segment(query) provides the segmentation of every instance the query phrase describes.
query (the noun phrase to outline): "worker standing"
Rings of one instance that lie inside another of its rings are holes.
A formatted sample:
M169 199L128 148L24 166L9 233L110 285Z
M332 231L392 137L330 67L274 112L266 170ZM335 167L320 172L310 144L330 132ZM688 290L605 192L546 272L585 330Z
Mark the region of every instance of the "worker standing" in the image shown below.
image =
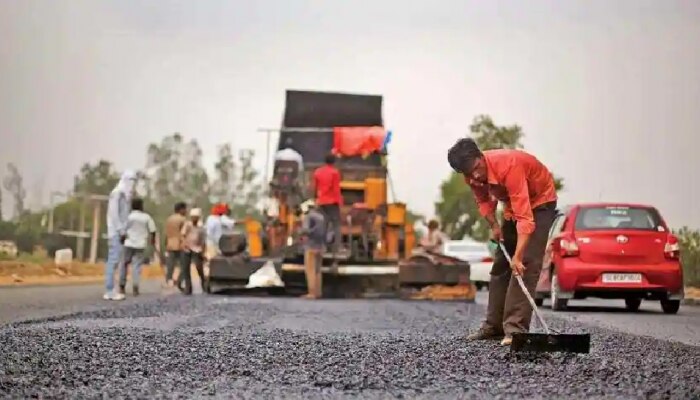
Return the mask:
M340 207L342 203L342 198L340 186L341 176L337 168L334 166L336 159L333 154L328 154L325 159L325 165L315 170L313 176L313 183L315 191L316 204L324 215L327 232L333 232L333 242L331 248L334 258L340 249L341 243L341 224Z
M192 286L190 270L190 265L194 262L203 290L205 285L204 268L205 233L201 221L202 210L198 208L194 208L190 210L190 220L185 223L182 230L184 241L183 259L181 265L182 269L179 278L178 287L182 287L182 283L184 280L184 287L183 292L187 295L192 294Z
M223 203L218 203L213 206L210 214L205 223L206 243L206 257L208 260L221 253L220 248L220 240L222 236L233 233L235 221L229 217L231 211L227 204Z
M173 276L177 263L182 268L183 237L181 232L186 221L187 205L183 202L179 202L174 205L174 213L169 216L165 222L166 249L167 253L166 264L166 283L171 289L174 285Z
M322 297L322 274L323 252L326 242L326 228L325 217L316 206L312 199L301 205L300 209L304 216L303 216L301 233L304 239L304 261L308 292L305 298L317 299Z
M447 241L447 236L443 232L439 230L439 224L437 220L431 220L428 224L428 232L425 236L421 238L420 246L424 249L431 252L441 252L443 244Z
M106 291L102 298L106 300L121 300L125 297L114 290L114 278L115 272L121 262L122 258L123 247L121 238L125 235L128 216L130 211L130 203L136 180L136 174L132 171L125 171L122 175L118 183L109 195L107 214L108 242L108 255L106 264L105 279L105 287Z
M120 272L120 299L124 299L125 293L126 279L129 265L133 273L131 274L133 295L138 297L141 268L145 260L145 249L149 244L155 247L156 243L156 228L155 223L150 215L144 212L143 198L134 198L131 202L131 211L128 217L127 225L125 235L121 238L124 245L123 256L123 263Z
M530 304L512 274L521 275L529 292L533 295L542 265L542 261L550 228L555 218L557 197L552 174L537 158L520 150L502 149L481 151L472 138L462 138L448 150L448 163L457 172L462 173L473 192L481 214L489 223L494 241L503 241L507 251L513 255L510 265L499 247L496 253L489 286L489 299L486 319L478 331L468 336L467 340L478 340L503 338L501 345L511 345L513 333L529 331L532 310ZM504 223L500 225L495 216L498 200L504 203Z

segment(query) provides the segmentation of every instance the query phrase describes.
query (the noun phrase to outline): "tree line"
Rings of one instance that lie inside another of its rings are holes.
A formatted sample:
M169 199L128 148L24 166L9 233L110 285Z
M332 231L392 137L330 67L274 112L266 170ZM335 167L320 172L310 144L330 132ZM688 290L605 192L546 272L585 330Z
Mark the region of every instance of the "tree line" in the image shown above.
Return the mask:
M187 139L179 132L163 138L160 142L148 144L145 153L145 164L140 168L135 168L139 178L136 189L138 195L144 198L146 211L160 224L173 212L173 205L179 201L185 201L189 206L202 208L206 214L215 202L229 203L234 219L246 216L260 217L261 213L257 206L264 193L258 170L254 167L255 151L248 149L240 149L236 152L228 142L218 147L216 160L210 173L203 163L202 150L196 139ZM13 200L13 214L10 220L4 220L1 212L3 196L0 189L0 240L14 240L21 252L31 253L36 245L42 245L51 254L58 249L68 247L75 249L76 239L57 234L48 234L47 229L50 214L48 209L32 211L25 208L26 193L21 173L14 164L8 164L3 187ZM82 226L88 230L93 226L92 208L83 209L83 202L79 195L109 195L119 181L121 174L110 160L99 160L92 163L85 163L75 175L73 185L53 208L53 232L76 231ZM102 234L106 233L106 204L100 216ZM105 256L106 246L102 240L99 255Z
M231 206L233 217L239 218L249 215L258 219L261 215L257 206L263 194L263 184L260 180L260 175L253 165L255 154L253 150L241 149L236 152L229 143L218 146L217 157L210 174L203 164L201 148L195 138L188 140L179 132L165 137L160 142L148 145L145 154L145 165L140 169L137 190L145 200L146 210L161 224L170 213L175 202L182 201L207 211L214 202L226 202ZM14 240L20 251L30 253L38 243L52 254L56 249L75 246L75 239L46 233L48 213L46 209L32 212L25 208L26 191L21 173L15 164L9 163L0 190L0 240ZM480 216L470 188L459 174L453 172L441 182L439 199L435 204L435 214L441 222L444 231L453 239L472 238L481 242L488 239L489 229ZM469 128L470 133L482 150L505 148L512 149L524 149L522 128L518 125L498 126L488 114L475 117ZM70 193L108 195L118 182L120 175L110 160L101 160L84 164L76 175ZM679 236L687 281L700 286L700 231L684 227L674 232ZM88 212L81 216L81 200L69 197L54 207L54 232L79 230L81 218L85 219L84 227L92 227L92 213ZM10 221L3 220L2 212L3 192L5 190L13 201L13 214ZM564 179L555 175L556 191L564 190ZM414 220L425 218L409 211L409 219ZM104 257L105 246L101 245L99 254ZM102 223L102 233L106 233L106 223Z

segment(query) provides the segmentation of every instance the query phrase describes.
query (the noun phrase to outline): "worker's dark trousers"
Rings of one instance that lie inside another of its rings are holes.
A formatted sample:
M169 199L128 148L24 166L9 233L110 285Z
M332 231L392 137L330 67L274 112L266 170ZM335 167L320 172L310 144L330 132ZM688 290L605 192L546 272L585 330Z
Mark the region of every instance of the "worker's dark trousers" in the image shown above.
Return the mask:
M323 214L324 214L326 227L325 232L331 232L331 229L329 225L332 225L332 231L334 235L334 239L331 250L334 254L337 253L341 246L342 241L341 232L341 225L340 206L337 204L330 204L326 205L321 205L320 207Z
M201 282L205 283L203 268L204 261L202 253L197 253L189 251L182 251L181 269L177 286L186 294L192 294L192 284L190 268L192 263L194 263ZM182 286L184 281L184 287Z
M166 258L166 282L172 281L176 263L182 263L182 251L168 251L168 254Z
M483 325L484 330L509 335L516 332L525 332L529 330L532 313L531 306L515 278L511 273L510 265L499 248L496 252L489 285L489 299L486 320ZM542 266L542 262L550 228L556 216L556 201L536 208L533 212L535 223L535 230L530 237L524 256L523 262L525 269L523 280L529 292L533 296ZM508 252L512 255L515 250L517 242L516 222L512 221L505 221L502 227L504 244Z

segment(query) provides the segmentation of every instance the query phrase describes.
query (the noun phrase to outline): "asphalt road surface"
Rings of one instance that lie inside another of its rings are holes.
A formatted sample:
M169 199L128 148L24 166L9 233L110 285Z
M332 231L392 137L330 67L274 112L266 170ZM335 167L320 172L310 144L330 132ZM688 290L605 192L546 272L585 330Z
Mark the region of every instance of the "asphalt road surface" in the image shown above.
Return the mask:
M87 397L178 398L206 397L223 398L493 398L700 398L700 347L677 327L700 332L698 309L684 306L678 315L670 316L657 312L658 306L652 302L650 310L634 314L591 308L547 315L553 327L573 332L589 331L593 338L591 355L545 354L513 354L495 342L466 343L462 338L466 331L477 327L484 311L482 293L476 304L423 302L404 302L396 300L339 300L311 301L296 299L160 295L156 284L143 296L117 303L101 301L101 288L92 286L0 289L0 341L3 355L0 359L0 397L82 398ZM657 326L663 324L673 326L665 330Z
M700 347L700 306L682 305L677 315L669 315L662 313L659 301L643 301L639 311L631 312L625 309L624 300L585 299L587 300L570 300L566 311L551 311L549 300L545 300L542 310L546 319L553 318L563 318L570 321L603 327L637 335L652 337L658 339L675 341ZM477 303L486 306L488 299L488 292L479 292L477 296Z

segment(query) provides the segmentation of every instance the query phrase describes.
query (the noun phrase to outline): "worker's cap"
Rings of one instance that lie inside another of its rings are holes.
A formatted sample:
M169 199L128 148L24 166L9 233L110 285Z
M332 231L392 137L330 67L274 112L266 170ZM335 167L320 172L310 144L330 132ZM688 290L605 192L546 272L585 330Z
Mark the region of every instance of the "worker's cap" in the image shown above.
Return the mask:
M300 205L301 210L303 213L307 213L309 210L315 206L315 201L312 199L306 201Z
M212 207L211 214L214 215L219 216L224 215L230 210L227 204L223 203L220 203L216 204Z
M190 211L190 216L193 217L201 217L202 215L202 210L199 208L192 208Z

